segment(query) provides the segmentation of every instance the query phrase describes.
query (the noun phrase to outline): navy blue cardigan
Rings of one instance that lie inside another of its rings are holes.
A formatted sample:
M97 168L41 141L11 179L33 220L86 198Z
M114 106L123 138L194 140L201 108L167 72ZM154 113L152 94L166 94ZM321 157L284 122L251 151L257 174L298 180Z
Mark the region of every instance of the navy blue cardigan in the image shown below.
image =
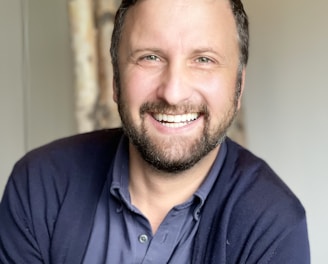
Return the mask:
M63 263L70 264L81 263L87 246L99 198L106 179L111 176L108 172L122 134L120 129L94 132L59 140L31 152L16 164L12 174L9 179L0 207L0 263L6 264L13 263L35 264L46 263L59 264ZM310 261L305 212L299 201L287 187L265 163L237 144L227 138L227 154L221 172L214 185L201 212L201 221L195 240L192 263L271 263L306 264Z

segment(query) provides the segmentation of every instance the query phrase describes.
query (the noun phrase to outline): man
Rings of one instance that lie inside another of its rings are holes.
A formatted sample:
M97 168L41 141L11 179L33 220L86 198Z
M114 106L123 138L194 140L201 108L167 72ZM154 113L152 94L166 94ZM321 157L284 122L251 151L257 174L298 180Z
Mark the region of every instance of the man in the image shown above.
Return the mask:
M247 17L239 0L141 0L136 1L123 1L116 16L111 51L114 70L114 99L117 103L123 125L124 134L120 129L94 132L57 141L30 153L17 163L8 183L0 208L0 263L173 263L309 263L309 251L304 208L287 187L264 162L224 136L240 106L248 54L248 28Z

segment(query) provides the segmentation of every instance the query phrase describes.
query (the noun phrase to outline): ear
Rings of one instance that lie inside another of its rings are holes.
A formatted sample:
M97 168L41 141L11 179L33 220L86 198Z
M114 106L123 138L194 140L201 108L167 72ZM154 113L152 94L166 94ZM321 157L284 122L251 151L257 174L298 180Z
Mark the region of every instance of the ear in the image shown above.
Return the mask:
M114 77L112 80L113 94L113 99L116 104L118 101L117 89L115 79L114 81Z
M240 91L240 95L239 95L237 108L238 110L242 107L241 106L242 97L245 85L246 71L246 67L243 67L242 74Z

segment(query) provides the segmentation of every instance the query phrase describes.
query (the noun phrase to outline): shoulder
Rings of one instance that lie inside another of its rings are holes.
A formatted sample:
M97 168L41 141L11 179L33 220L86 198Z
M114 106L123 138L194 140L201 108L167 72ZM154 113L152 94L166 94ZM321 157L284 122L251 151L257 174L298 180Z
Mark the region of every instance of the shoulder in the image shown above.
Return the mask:
M28 153L20 160L16 164L9 180L9 186L14 184L19 189L23 192L30 188L36 192L29 190L30 195L35 196L46 195L51 193L51 191L62 199L68 189L76 185L81 187L90 185L90 189L94 185L101 182L106 178L109 167L116 150L117 145L122 134L120 129L113 130L105 130L82 134L60 139L33 150Z
M46 166L52 163L63 164L67 170L70 166L74 166L74 162L88 160L89 162L98 161L104 158L101 154L108 154L115 151L118 143L122 134L120 129L116 129L112 130L106 130L96 131L88 133L75 135L57 140L35 149L27 153L18 163L18 165L26 165L30 167L37 166ZM86 165L81 163L78 165Z
M0 235L5 239L7 248L20 247L21 251L31 248L34 255L41 259L40 255L45 259L49 258L50 249L56 252L54 256L59 259L66 254L67 249L85 243L88 237L99 197L105 182L122 133L120 130L105 130L70 137L58 140L36 149L28 153L16 164L7 184L3 198L0 204L0 222L5 228L1 230ZM24 258L28 255L22 253ZM9 234L17 234L12 236Z
M270 208L271 212L291 214L298 217L304 216L304 208L297 197L285 183L266 162L256 156L249 151L230 140L227 140L228 152L226 161L227 163L224 169L225 173L223 173L222 177L226 183L230 186L233 191L229 193L234 197L235 206L239 205L240 209L243 208L242 212L261 212Z
M252 207L262 203L266 204L271 202L281 204L281 206L286 205L287 200L288 201L298 207L303 208L298 199L288 186L285 183L266 162L249 151L229 139L227 142L228 146L227 165L225 169L226 175L229 175L227 181L232 181L236 192L240 192L240 194L254 196L254 199L258 199L256 204L252 204ZM227 172L230 171L230 176Z
M231 162L233 169L227 175L226 181L231 187L227 204L225 205L229 212L230 221L228 231L229 249L235 245L234 251L239 247L240 254L246 256L250 259L254 258L254 262L261 253L263 259L269 258L280 244L301 225L305 229L305 211L302 204L297 197L283 181L271 168L266 162L254 155L249 151L229 140L228 141L228 151L227 162ZM233 255L237 252L228 251ZM230 170L226 168L226 173Z
M54 141L31 151L22 159L30 161L42 159L42 160L53 157L57 157L59 159L64 156L75 154L74 156L69 157L73 159L76 158L80 158L85 155L92 157L92 154L105 152L109 152L115 148L122 134L121 129L110 129L106 130L103 130L80 134L60 139Z

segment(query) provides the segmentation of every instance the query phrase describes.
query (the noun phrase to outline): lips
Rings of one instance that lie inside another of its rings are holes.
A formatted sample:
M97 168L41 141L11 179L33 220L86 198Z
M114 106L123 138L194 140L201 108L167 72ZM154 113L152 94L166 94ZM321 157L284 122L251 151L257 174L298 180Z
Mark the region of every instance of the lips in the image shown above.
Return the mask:
M154 119L161 123L163 125L172 128L177 128L182 127L187 125L191 122L197 119L200 115L199 113L190 113L178 115L174 115L164 114L158 113L160 114L155 114L153 115Z

